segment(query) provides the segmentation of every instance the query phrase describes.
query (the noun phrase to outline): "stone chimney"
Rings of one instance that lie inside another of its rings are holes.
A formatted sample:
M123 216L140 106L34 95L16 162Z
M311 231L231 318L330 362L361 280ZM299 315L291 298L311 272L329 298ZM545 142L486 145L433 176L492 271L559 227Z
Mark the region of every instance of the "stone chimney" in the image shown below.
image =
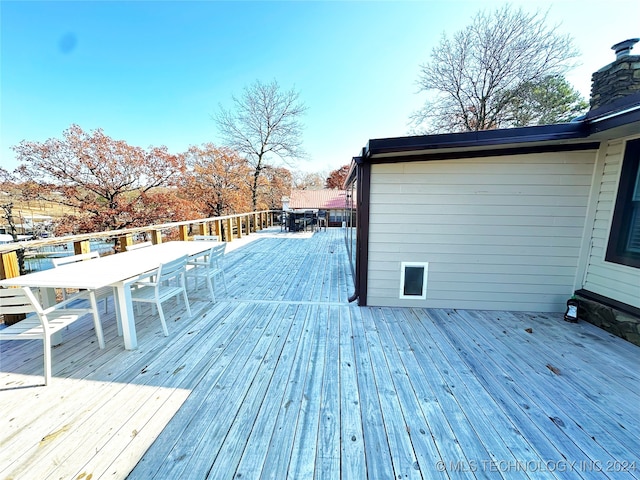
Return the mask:
M607 105L615 101L632 94L640 93L640 55L631 55L631 49L640 39L634 38L618 43L612 47L616 54L616 60L612 63L604 67L592 75L592 81L590 105L590 111Z

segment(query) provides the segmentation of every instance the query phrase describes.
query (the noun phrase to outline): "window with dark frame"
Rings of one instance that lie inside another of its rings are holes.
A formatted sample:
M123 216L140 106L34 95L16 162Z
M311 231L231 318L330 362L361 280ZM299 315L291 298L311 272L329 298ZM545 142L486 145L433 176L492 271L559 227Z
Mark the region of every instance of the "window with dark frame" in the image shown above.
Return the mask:
M623 162L611 229L605 260L609 262L640 268L640 139L627 142Z

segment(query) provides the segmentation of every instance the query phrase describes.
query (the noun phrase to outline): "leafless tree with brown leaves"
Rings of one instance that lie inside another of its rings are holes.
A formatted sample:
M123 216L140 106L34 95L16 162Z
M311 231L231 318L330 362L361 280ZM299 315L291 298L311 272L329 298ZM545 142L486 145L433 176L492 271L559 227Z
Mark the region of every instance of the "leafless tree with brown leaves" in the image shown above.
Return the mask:
M183 155L171 155L164 146L145 149L129 145L125 141L111 139L100 128L88 133L77 125L71 125L63 134L63 139L51 138L43 142L23 141L13 148L21 165L16 171L21 179L36 186L34 193L39 198L49 200L68 207L80 213L66 216L58 226L59 233L78 233L120 229L176 219L181 216L169 201L171 196L164 193L156 195L157 188L172 186L185 169Z
M331 171L329 175L326 179L326 188L331 189L342 189L347 176L350 169L350 165L346 164L338 169Z

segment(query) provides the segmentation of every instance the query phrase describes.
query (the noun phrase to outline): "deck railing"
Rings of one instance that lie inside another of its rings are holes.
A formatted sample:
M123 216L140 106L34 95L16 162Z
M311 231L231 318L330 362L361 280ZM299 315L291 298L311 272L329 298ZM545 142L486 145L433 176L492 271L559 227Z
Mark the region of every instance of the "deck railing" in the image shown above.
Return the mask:
M25 241L21 241L0 245L0 279L16 277L20 275L18 252L48 246L73 243L74 254L87 253L90 249L90 241L97 239L108 239L113 240L119 251L124 251L127 245L133 244L136 236L145 235L155 244L162 242L163 236L183 240L188 240L194 235L216 235L223 241L229 242L241 237L273 225L276 216L281 211L269 210L260 211L161 224L148 226L67 236Z

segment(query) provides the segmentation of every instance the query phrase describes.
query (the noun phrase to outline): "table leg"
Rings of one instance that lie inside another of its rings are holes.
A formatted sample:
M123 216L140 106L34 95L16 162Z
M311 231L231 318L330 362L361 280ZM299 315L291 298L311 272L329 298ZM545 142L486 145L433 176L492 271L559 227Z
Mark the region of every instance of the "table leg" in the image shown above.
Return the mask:
M133 350L137 348L137 340L135 328L135 323L131 298L130 284L125 282L121 282L116 285L117 306L122 327L125 349L129 350Z
M117 327L117 333L119 337L123 337L122 327L122 323L120 315L120 306L119 308L120 303L118 299L118 296L116 287L113 287L114 305Z
M96 299L95 290L89 290L89 298L91 306L93 310L93 314L92 314L94 321L94 326L98 340L99 346L101 349L105 349L105 344L102 326Z

